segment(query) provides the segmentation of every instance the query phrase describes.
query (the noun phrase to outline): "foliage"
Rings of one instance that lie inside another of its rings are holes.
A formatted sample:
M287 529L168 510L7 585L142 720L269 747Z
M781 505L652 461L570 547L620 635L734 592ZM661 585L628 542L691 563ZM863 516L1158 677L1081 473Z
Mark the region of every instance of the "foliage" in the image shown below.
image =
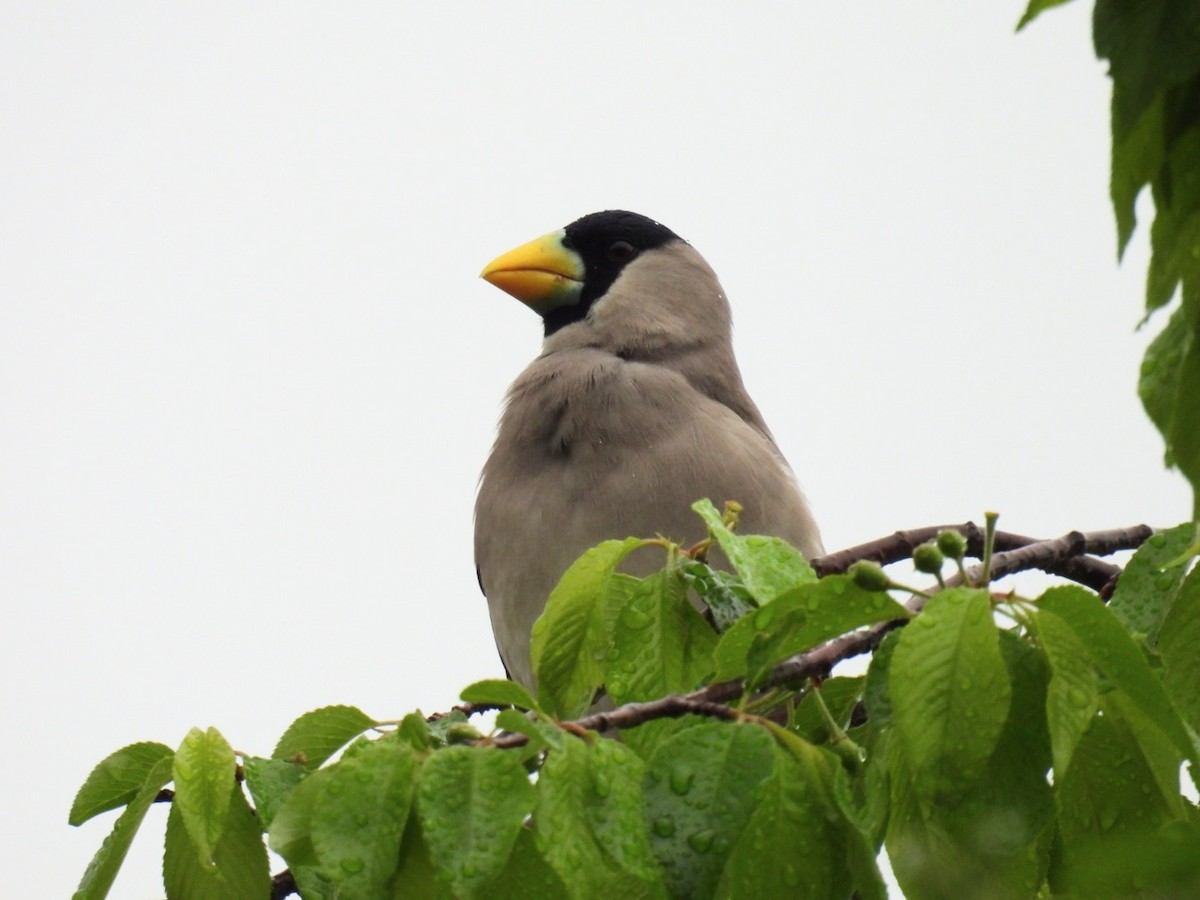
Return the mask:
M298 891L304 898L595 897L887 897L875 859L884 847L907 898L1200 897L1200 812L1181 782L1200 762L1200 548L1194 521L1152 535L1133 529L1040 542L963 530L894 537L812 561L774 537L738 534L736 503L721 512L705 500L695 504L711 539L688 550L660 538L612 540L588 551L563 575L532 635L537 695L510 681L481 681L461 693L467 705L444 715L377 721L351 705L324 707L299 717L266 757L238 754L216 728L194 729L175 748L156 742L133 743L102 760L80 789L69 814L72 825L121 809L74 895L81 900L106 898L149 806L170 801L162 867L168 896L185 900L267 900ZM1136 196L1149 184L1155 205L1146 316L1181 298L1147 353L1139 388L1148 413L1165 438L1168 458L1200 489L1200 1L1096 2L1093 38L1113 77L1113 198L1121 251L1134 232ZM1030 597L996 592L990 580L1031 565L1077 580ZM663 568L644 579L620 571L626 554L649 545L663 549ZM929 585L905 589L883 567L906 557ZM1113 590L1114 568L1089 556L1140 546ZM835 664L870 652L865 676L832 675ZM1067 0L1031 0L1020 26ZM719 547L733 571L708 566L708 546ZM287 871L271 877L266 847L286 860ZM963 555L986 560L968 571ZM490 727L478 715L499 709Z
M1149 416L1164 437L1166 465L1178 467L1194 488L1194 517L1200 518L1200 340L1200 4L1194 0L1096 0L1093 16L1093 39L1097 55L1109 62L1112 81L1112 170L1110 191L1117 223L1119 253L1123 253L1135 230L1137 196L1149 185L1156 213L1150 232L1152 254L1146 285L1146 318L1171 304L1177 292L1181 298L1147 351L1142 364L1138 391ZM1017 28L1021 28L1043 11L1068 0L1032 0Z
M613 542L587 554L561 581L538 628L545 648L563 639L588 668L541 653L539 697L508 681L481 681L462 692L473 706L429 721L419 714L384 724L349 706L314 710L290 726L270 758L244 757L240 766L219 731L194 729L174 752L163 744L136 743L103 760L80 791L71 814L75 824L118 806L127 807L82 882L77 898L103 898L144 811L169 778L175 783L163 874L172 898L272 897L263 839L289 863L289 877L274 895L295 885L305 898L541 896L598 897L886 897L875 859L884 844L907 897L1029 897L1041 891L1084 896L1184 895L1200 891L1200 818L1181 792L1180 773L1199 759L1196 632L1200 627L1200 569L1188 571L1191 523L1153 537L1136 554L1110 606L1081 585L1053 587L1033 599L994 593L972 581L919 593L906 609L888 590L868 589L846 574L817 575L775 540L738 535L707 501L696 504L717 543L737 548L734 574L692 579L723 595L733 590L752 608L719 634L693 607L684 585L684 550L664 541L665 568L641 580L617 571L625 549L642 542ZM780 664L844 634L874 634L879 647L864 678L779 678ZM472 728L466 713L506 706L488 735ZM578 718L608 684L621 708ZM706 568L703 544L686 558L693 575ZM719 671L742 680L705 687ZM596 733L619 727L621 742ZM724 690L735 703L713 701Z

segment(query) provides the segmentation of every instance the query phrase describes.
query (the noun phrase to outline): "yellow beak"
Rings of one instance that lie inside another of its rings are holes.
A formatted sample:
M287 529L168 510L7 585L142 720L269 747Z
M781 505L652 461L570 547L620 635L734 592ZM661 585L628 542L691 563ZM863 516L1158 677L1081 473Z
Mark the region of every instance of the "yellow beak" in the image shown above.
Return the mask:
M526 304L541 315L555 308L575 303L582 288L584 265L579 255L561 244L565 232L560 230L526 243L496 258L483 269L480 277Z

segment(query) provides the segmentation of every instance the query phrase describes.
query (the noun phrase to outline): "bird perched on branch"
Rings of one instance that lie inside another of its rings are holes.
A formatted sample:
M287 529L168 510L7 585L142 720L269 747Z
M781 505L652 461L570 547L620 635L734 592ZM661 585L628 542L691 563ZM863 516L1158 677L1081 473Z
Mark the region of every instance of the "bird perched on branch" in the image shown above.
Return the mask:
M540 314L545 328L542 352L511 385L492 452L484 467L475 508L475 558L499 652L510 677L532 689L535 681L530 659L530 631L559 577L580 554L606 539L661 534L681 543L704 538L703 525L689 507L699 498L742 503L739 531L782 536L809 557L822 553L818 529L793 474L742 382L732 348L730 306L715 274L695 249L665 226L630 211L596 212L496 258L481 275ZM661 554L639 571L636 553L624 569L643 575L661 565Z

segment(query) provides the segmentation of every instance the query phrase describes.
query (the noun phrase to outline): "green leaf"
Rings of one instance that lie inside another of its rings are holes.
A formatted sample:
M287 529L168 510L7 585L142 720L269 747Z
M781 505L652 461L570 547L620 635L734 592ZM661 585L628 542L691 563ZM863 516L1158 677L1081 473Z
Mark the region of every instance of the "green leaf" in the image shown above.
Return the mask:
M474 683L463 690L460 695L463 702L499 707L510 706L528 710L538 710L536 702L528 691L519 683L505 679L487 679Z
M1186 805L1180 792L1180 775L1185 759L1170 739L1148 718L1144 712L1125 692L1117 690L1102 694L1101 707L1104 715L1115 715L1123 719L1137 740L1147 766L1158 782L1162 796L1175 815L1183 816Z
M128 804L138 793L152 769L163 759L171 757L174 751L166 745L155 742L139 742L127 746L109 755L95 767L77 793L69 813L69 824L78 826L98 814Z
M404 832L400 849L397 871L391 883L392 893L383 896L396 900L459 900L446 882L440 878L429 856L429 851L418 817L412 816ZM308 900L308 895L304 894L304 900Z
M1046 710L1053 755L1055 779L1061 779L1066 772L1079 740L1089 726L1099 707L1099 679L1087 649L1064 620L1047 610L1040 610L1036 615L1037 634L1051 667L1052 675L1047 693Z
M162 787L171 779L172 767L172 758L164 755L149 771L135 795L129 802L89 864L73 897L73 900L103 900L107 895L124 860L132 841L146 814Z
M893 720L893 708L889 686L890 668L894 653L902 631L893 631L886 635L873 654L867 673L863 699L867 711L868 723L877 730L890 726Z
M1109 60L1113 87L1112 116L1113 155L1111 192L1118 225L1119 249L1122 253L1135 227L1135 201L1144 184L1151 184L1156 215L1150 232L1152 253L1146 288L1146 306L1148 313L1167 304L1183 282L1183 304L1147 352L1138 389L1148 413L1164 436L1167 465L1177 465L1194 487L1194 512L1200 513L1200 404L1193 402L1200 388L1200 310L1200 261L1194 249L1200 244L1200 109L1194 101L1200 86L1200 5L1178 0L1147 0L1134 4L1121 0L1096 0L1092 32L1098 56Z
M500 711L496 720L496 728L514 733L527 735L530 747L537 750L560 746L565 739L564 732L553 724L529 717L514 709Z
M1200 316L1194 315L1192 322L1192 338L1188 349L1178 367L1177 385L1174 404L1171 411L1170 426L1165 435L1174 464L1192 485L1194 494L1193 515L1200 519L1200 403L1195 402L1200 393ZM1200 247L1200 226L1193 238L1192 247ZM1195 276L1200 282L1200 272ZM1200 215L1196 223L1200 225Z
M770 722L767 727L775 735L779 748L785 750L796 767L796 786L802 783L807 786L823 816L825 824L825 836L831 851L830 879L827 896L845 897L852 894L863 900L887 900L887 891L877 864L878 846L871 837L872 829L867 813L854 798L854 791L847 769L836 754L825 748L821 748ZM781 771L777 763L776 774Z
M692 690L711 670L711 654L717 640L716 635L688 600L683 579L674 568L665 568L641 580L628 598L615 623L612 646L605 664L604 681L608 692L617 705L633 701L651 700L668 694Z
M1197 538L1197 523L1189 522L1165 531L1154 534L1139 548L1122 572L1108 606L1111 611L1132 634L1147 637L1151 647L1157 640L1159 629L1187 573L1187 566L1177 563Z
M571 565L550 595L545 610L533 626L531 648L533 668L538 682L539 697L548 713L564 718L572 718L587 709L603 679L602 660L607 653L610 636L609 606L620 607L620 599L627 596L636 579L616 572L616 568L628 554L647 543L639 539L629 538L623 541L607 541L588 551Z
M1048 671L1041 655L1011 633L999 632L999 646L1012 687L1010 713L983 776L966 789L956 803L926 804L915 791L913 774L898 742L886 747L891 805L886 844L896 877L908 898L945 897L984 900L1000 897L1033 897L1045 876L1054 823L1054 805L1045 774L1051 760L1044 713Z
M234 782L236 762L232 747L216 728L210 727L206 732L194 727L184 739L173 757L174 807L178 809L199 855L199 862L210 867L214 865L213 854L222 834L229 813L230 789Z
M398 726L397 731L398 737L411 745L415 750L424 751L432 749L434 745L434 739L429 725L424 715L419 710L405 715Z
M543 857L562 880L570 897L583 898L648 894L659 895L657 873L652 881L629 869L643 870L646 855L637 848L644 840L645 820L635 814L637 803L636 789L622 783L629 775L621 771L625 766L638 767L637 758L626 749L616 745L603 751L571 737L549 753L539 776L534 817L537 845ZM612 823L601 822L609 812L608 802L615 797L613 811L619 820ZM597 758L616 752L620 753L597 766Z
M534 790L518 755L494 748L453 746L432 755L423 768L418 793L418 807L423 832L431 859L443 879L450 882L456 896L469 897L479 896L481 888L503 869L527 815L532 811Z
M248 757L242 762L246 783L254 802L261 829L268 830L278 809L291 790L309 774L308 770L300 764L283 760L254 757Z
M346 885L340 882L344 874L340 866L337 853L333 859L319 856L313 832L328 826L330 804L345 809L334 798L345 790L336 771L341 765L355 759L366 749L375 746L372 742L363 740L349 749L338 764L312 773L288 794L272 823L269 836L270 848L285 858L305 900L332 900L356 895L363 887L361 883ZM364 810L362 818L366 832L361 838L375 841L396 823L388 823L380 827ZM387 736L379 741L405 747L405 742L399 737ZM367 777L361 781L369 791L371 778ZM399 821L398 827L403 828L405 822ZM355 801L352 793L350 803Z
M318 857L312 840L313 818L325 788L333 776L333 767L314 772L298 784L287 794L272 821L269 831L269 847L286 861L301 888L301 894L308 900L309 896L324 897L327 893L323 888L333 886L318 872Z
M1164 436L1166 464L1176 466L1193 485L1193 517L1200 518L1200 410L1195 400L1200 387L1200 256L1200 170L1200 118L1193 98L1200 89L1200 79L1194 79L1176 106L1187 109L1188 128L1171 142L1164 171L1153 185L1157 214L1151 230L1152 257L1147 282L1147 309L1152 310L1168 301L1182 280L1182 307L1173 315L1162 335L1148 349L1139 388L1148 412ZM1172 122L1166 129L1173 134L1184 126Z
M533 898L555 898L567 896L567 890L562 881L546 862L537 848L533 831L528 828L522 828L504 871L497 878L488 894L489 900L529 900ZM403 897L424 897L424 894L412 893ZM403 895L397 894L397 900Z
M790 728L793 732L818 745L828 743L832 737L818 704L817 692L836 724L843 729L847 728L854 709L862 695L866 680L864 676L848 677L838 676L826 680L808 690L796 709Z
M711 897L721 877L730 851L740 838L769 788L775 760L772 737L757 725L709 722L681 731L661 744L648 762L646 774L646 814L654 850L665 871L667 886L675 897Z
M1181 224L1176 222L1169 209L1163 208L1157 215L1150 228L1151 257L1146 279L1145 304L1146 314L1142 322L1148 321L1149 314L1169 304L1175 296L1183 275L1178 249L1181 243ZM1187 348L1162 345L1156 347L1152 345L1148 352L1154 351L1163 359L1174 357L1180 361L1184 358ZM1158 376L1164 384L1171 385L1177 384L1177 373L1161 368ZM1160 183L1156 180L1152 185L1152 194L1157 198L1161 192ZM1168 447L1167 457L1169 465L1174 465ZM1160 410L1169 413L1170 407L1163 408L1160 403ZM1179 324L1190 325L1186 322Z
M273 758L298 762L312 770L319 767L352 739L378 723L356 707L343 705L332 705L307 712L294 721L280 738L272 754Z
M1189 828L1177 818L1177 798L1167 798L1161 791L1131 726L1116 710L1105 707L1104 714L1095 718L1079 744L1071 766L1057 788L1060 808L1059 825L1050 871L1050 883L1057 895L1103 898L1196 896L1200 888L1200 843L1193 824Z
M917 619L902 631L891 664L889 681L895 724L916 777L916 794L923 802L947 802L959 796L982 775L1008 716L1011 688L1000 650L987 590L952 587L933 596Z
M854 893L858 900L888 900L888 891L877 862L879 844L874 835L882 826L875 818L877 811L856 799L854 786L845 767L834 760L829 764L833 771L833 796L842 815L842 842L845 846L844 855ZM886 805L886 785L878 785L880 806Z
M1037 601L1039 608L1057 615L1072 629L1090 655L1093 663L1102 675L1117 689L1125 693L1154 726L1170 738L1183 757L1194 759L1195 755L1191 741L1161 683L1150 668L1143 653L1118 620L1094 594L1075 586L1049 588Z
M1132 4L1116 0L1096 0L1093 17L1093 37L1097 55L1110 61L1110 73L1114 83L1113 114L1114 129L1122 133L1128 131L1162 91L1185 80L1200 69L1200 6L1176 0L1145 0Z
M1152 185L1157 213L1150 232L1152 255L1147 276L1145 305L1148 314L1169 304L1182 280L1184 302L1183 311L1190 320L1191 338L1187 353L1181 353L1179 359L1186 360L1195 342L1195 313L1190 308L1189 298L1195 289L1196 270L1190 251L1200 240L1200 217L1194 209L1178 214L1168 206L1171 159L1178 149L1173 145L1168 151L1168 164L1165 172ZM1186 399L1176 395L1175 400Z
M179 807L173 804L167 823L163 868L164 882L168 896L190 900L268 900L271 893L271 879L267 855L258 821L239 787L235 783L231 788L227 816L221 831L221 838L214 851L215 868L201 865L197 848L191 838Z
M721 515L708 499L695 502L692 507L705 522L710 534L741 578L746 589L759 605L766 605L782 593L799 585L815 582L818 577L800 552L780 538L758 535L739 535L729 530L722 521Z
M1118 228L1118 256L1122 257L1136 226L1136 200L1144 186L1157 178L1165 162L1163 102L1161 96L1145 110L1131 128L1118 130L1114 120L1110 193Z
M1118 226L1120 254L1134 231L1136 198L1145 184L1151 185L1156 215L1150 233L1152 253L1146 285L1146 306L1148 313L1168 304L1182 281L1183 304L1147 351L1138 388L1147 412L1164 436L1166 465L1176 465L1193 486L1193 513L1200 517L1200 405L1194 401L1200 390L1200 260L1200 107L1194 100L1200 90L1200 5L1182 0L1145 0L1136 4L1118 0L1097 0L1093 17L1093 37L1098 56L1109 60L1112 83L1112 198Z
M389 881L397 869L401 840L408 817L417 775L417 755L406 742L390 735L357 748L329 769L311 815L311 840L322 874L337 885L337 897L346 899L383 897Z
M1044 713L1050 673L1043 656L1011 633L1000 631L1000 647L1013 692L1009 715L984 775L965 796L962 803L945 817L945 825L970 863L965 870L976 869L978 884L991 886L983 896L1023 896L1029 892L1029 885L1041 884L1047 871L1055 814L1052 791L1045 778L1051 763L1050 738Z
M1188 84L1171 90L1162 96L1163 114L1163 135L1167 141L1165 148L1165 163L1155 175L1151 185L1157 214L1151 230L1152 260L1147 282L1146 301L1148 313L1166 304L1175 292L1176 284L1183 282L1184 309L1190 312L1195 333L1195 309L1192 303L1200 267L1193 251L1200 236L1200 185L1197 181L1197 155L1200 151L1200 120L1194 98L1195 93L1200 87L1200 79L1193 78Z
M746 655L746 664L751 682L756 683L767 677L775 665L794 655L811 649L831 639L866 625L910 617L910 613L886 593L862 590L848 575L831 575L814 584L806 585L781 595L770 607L759 610L750 617L757 629Z
M432 746L443 747L451 743L451 733L465 727L470 727L469 717L460 709L452 709L449 713L436 716L431 720L426 720L426 727ZM410 723L404 737L412 733L415 725Z
M1035 19L1038 15L1047 10L1064 4L1070 0L1030 0L1030 1L1016 28L1018 32Z
M1171 315L1163 329L1148 346L1141 364L1138 386L1138 393L1147 414L1164 438L1165 443L1164 464L1169 467L1174 464L1173 450L1169 439L1179 390L1179 376L1183 359L1191 354L1194 341L1190 318L1182 308L1177 308Z
M532 829L522 827L504 869L491 882L484 894L489 900L529 900L533 898L555 898L567 896L566 887L537 851ZM457 900L450 886L440 879L428 855L428 851L419 822L413 820L405 831L401 849L401 859L398 873L393 882L393 900Z
M811 782L812 769L801 764L783 748L772 746L773 769L760 801L730 854L717 896L735 898L808 898L815 900L849 896L849 878L819 794L827 787Z
M1200 568L1194 568L1180 589L1163 626L1159 646L1164 664L1164 684L1174 703L1193 730L1200 733Z
M598 740L591 746L591 794L585 794L585 808L590 826L599 846L624 871L648 883L660 883L662 874L650 843L645 814L644 785L645 765L640 758L616 741Z
M534 898L556 898L569 896L565 887L537 850L532 828L522 827L504 869L493 880L484 893L488 900L530 900ZM428 851L419 822L414 818L406 829L402 843L399 870L393 882L392 900L457 900L450 887L439 878L428 855Z
M874 847L878 847L883 841L890 811L889 800L890 791L888 759L889 743L900 743L893 728L877 728L868 720L867 726L854 730L851 737L865 747L867 758L860 775L852 781L853 794L861 826Z
M757 606L739 577L735 574L712 568L704 563L684 557L678 560L679 569L689 589L696 594L710 613L718 632L723 632Z
M749 674L753 683L761 680L781 661L862 626L888 620L909 618L910 613L885 593L862 590L848 575L833 575L786 592L770 604L741 619L722 636L714 652L717 669L715 681L731 680Z

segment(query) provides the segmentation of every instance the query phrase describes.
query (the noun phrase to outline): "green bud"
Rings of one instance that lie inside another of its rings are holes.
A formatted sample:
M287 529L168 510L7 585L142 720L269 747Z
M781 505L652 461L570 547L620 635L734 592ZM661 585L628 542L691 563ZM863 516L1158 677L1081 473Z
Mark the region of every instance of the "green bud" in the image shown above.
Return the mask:
M851 565L847 572L857 586L864 590L871 591L884 591L890 587L891 581L881 565L871 560L860 560Z
M735 500L725 501L722 517L722 522L731 532L736 530L743 507L741 503Z
M965 555L967 547L967 540L960 532L948 529L940 532L937 537L937 545L945 556L957 561L961 561Z
M936 575L941 572L945 559L943 552L935 542L928 542L918 546L913 553L913 559L916 570L927 574Z
M480 739L483 736L475 728L467 723L454 723L447 728L446 735L447 744L460 744L471 743Z

